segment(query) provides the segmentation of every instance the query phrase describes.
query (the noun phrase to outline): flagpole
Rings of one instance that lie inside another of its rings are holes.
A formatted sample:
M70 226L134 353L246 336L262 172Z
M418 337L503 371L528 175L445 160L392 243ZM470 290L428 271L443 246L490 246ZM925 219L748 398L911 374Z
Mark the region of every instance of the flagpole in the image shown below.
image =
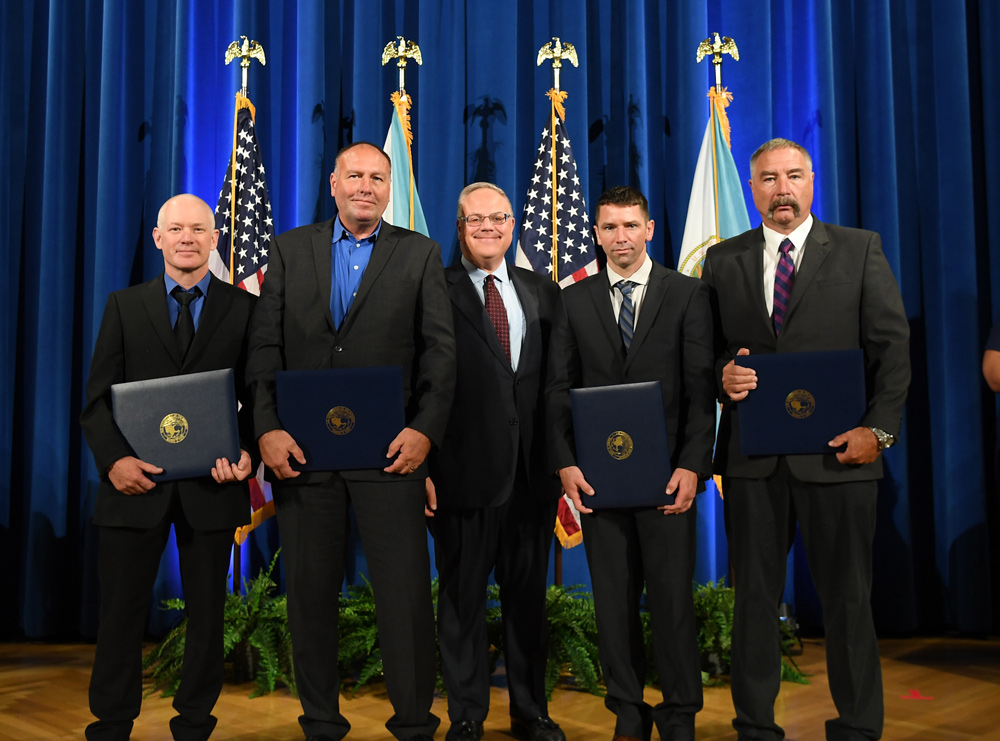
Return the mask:
M237 204L236 200L237 178L236 168L238 125L239 112L243 107L250 110L251 118L255 118L255 111L247 96L248 71L251 59L257 59L262 65L266 65L265 55L262 47L258 42L249 40L247 36L241 36L241 44L234 40L227 48L224 56L226 67L238 57L241 61L241 87L235 97L233 132L233 144L230 159L230 193L229 206L230 216L228 281L230 285L235 285L235 232ZM234 534L233 555L233 573L232 590L234 594L240 594L242 586L242 542Z
M552 37L552 41L545 44L538 52L536 66L540 66L546 59L551 60L554 75L553 86L546 94L551 103L549 122L551 165L551 243L551 279L559 284L558 225L559 211L558 206L557 129L557 115L560 121L565 122L565 111L564 102L568 94L560 89L560 75L562 60L568 60L574 67L578 66L577 52L571 43L562 44L560 37ZM554 547L554 581L556 585L562 585L563 548L557 537Z
M418 45L411 40L407 40L402 36L397 36L395 41L388 42L382 53L382 66L386 65L393 58L397 59L398 77L398 89L390 97L402 125L406 145L409 178L408 187L409 192L408 229L415 230L414 182L412 148L412 130L408 111L412 105L412 97L407 94L405 88L405 71L409 58L422 66L422 56Z
M710 123L712 142L712 167L715 234L720 235L719 198L719 167L717 155L716 122L726 138L727 146L731 146L728 131L728 120L725 113L725 108L731 98L722 85L721 69L724 54L728 54L736 61L740 60L738 49L732 38L721 36L717 31L699 44L696 54L696 63L700 63L708 54L712 54L712 63L714 68L715 84L709 91L710 105Z

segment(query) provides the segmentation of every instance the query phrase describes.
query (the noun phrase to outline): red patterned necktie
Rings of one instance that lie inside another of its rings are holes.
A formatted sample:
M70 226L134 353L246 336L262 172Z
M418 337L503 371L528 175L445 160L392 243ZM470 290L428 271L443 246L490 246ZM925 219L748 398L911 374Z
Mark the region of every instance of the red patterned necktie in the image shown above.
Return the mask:
M484 279L484 289L485 307L509 362L511 359L511 352L509 326L506 309L495 282L495 277L491 274Z
M780 334L794 282L794 262L790 254L794 247L790 240L785 238L779 246L779 258L775 272L773 306L773 323L776 336Z

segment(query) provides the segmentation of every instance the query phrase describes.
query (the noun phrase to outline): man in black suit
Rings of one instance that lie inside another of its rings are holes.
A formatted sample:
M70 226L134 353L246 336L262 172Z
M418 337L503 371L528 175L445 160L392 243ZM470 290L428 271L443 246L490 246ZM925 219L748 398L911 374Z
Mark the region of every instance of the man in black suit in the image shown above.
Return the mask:
M287 582L289 622L293 642L296 679L303 710L300 723L308 738L339 739L351 728L339 711L338 634L338 598L343 580L349 504L353 504L375 594L380 645L388 694L395 713L386 726L397 739L430 739L440 721L430 712L435 678L434 626L424 508L425 459L433 443L441 442L454 391L455 348L451 314L438 243L380 220L389 198L391 165L388 156L375 145L360 141L340 151L329 182L340 213L334 220L294 229L277 237L271 250L267 275L252 326L248 376L261 455L276 480L273 488ZM305 463L303 453L278 420L275 395L275 372L283 370L374 366L402 365L406 426L389 446L385 469L299 473L291 467L292 459Z
M508 265L504 258L514 232L511 203L504 192L492 183L480 182L467 186L459 196L457 226L463 261L445 271L453 312L458 358L455 399L440 450L431 453L428 496L439 578L438 618L440 647L451 723L447 741L475 741L481 737L489 707L490 679L486 625L486 587L492 570L501 591L505 667L510 699L511 730L515 737L532 741L566 741L563 732L548 716L544 677L547 655L546 587L548 563L560 486L547 455L544 407L546 384L550 377L549 348L553 328L565 321L559 288L554 282L536 273Z
M614 738L620 741L649 740L654 722L662 739L693 739L695 714L703 705L692 591L696 529L695 495L710 473L715 414L711 319L707 288L699 281L658 265L646 253L646 244L654 235L645 197L633 187L615 187L604 193L596 205L595 233L608 258L607 268L563 291L570 330L555 343L561 380L553 446L563 487L582 514L583 537L592 579L602 667L607 688L606 706L617 716ZM673 473L664 492L676 495L675 503L659 507L590 510L587 500L608 495L588 485L576 460L568 387L590 387L648 381L661 382ZM664 700L653 709L642 700L645 681L643 633L640 621L640 603L644 586L652 621L655 659Z
M875 232L824 224L810 214L814 174L808 152L795 142L776 138L762 145L751 158L751 189L763 225L709 249L703 278L712 290L718 375L724 401L714 467L724 478L726 521L736 592L732 657L732 691L740 739L780 739L784 734L774 720L773 706L780 683L779 605L785 582L786 560L798 521L816 587L823 605L830 689L840 717L826 722L827 739L880 738L884 718L878 647L870 607L871 551L876 515L877 479L882 476L881 451L895 441L909 383L908 326L899 290ZM863 348L868 406L861 424L832 438L828 454L748 457L741 453L737 431L739 404L757 385L755 370L733 364L735 355L855 349Z
M208 271L208 257L218 240L213 211L203 200L191 195L175 195L160 210L153 238L164 259L164 274L145 284L114 292L109 296L93 354L81 424L101 476L94 516L99 532L100 624L90 687L90 709L98 719L85 730L88 739L128 739L141 705L141 652L150 597L171 524L175 530L188 621L181 684L172 704L179 714L169 722L174 739L207 740L217 721L210 713L221 691L223 679L223 616L229 558L235 528L249 521L249 492L242 482L251 472L251 458L245 449L235 466L223 458L202 478L156 484L146 475L164 472L155 462L138 460L113 419L110 395L111 384L228 368L234 368L238 398L247 401L243 380L254 297L215 278ZM241 418L242 440L252 440L252 421L248 413Z

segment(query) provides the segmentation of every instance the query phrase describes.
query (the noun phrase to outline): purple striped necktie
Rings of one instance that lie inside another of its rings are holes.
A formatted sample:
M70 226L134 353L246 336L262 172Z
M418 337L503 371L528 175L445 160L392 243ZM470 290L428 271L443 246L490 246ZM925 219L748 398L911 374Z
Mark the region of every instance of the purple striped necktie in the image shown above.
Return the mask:
M775 272L773 306L773 323L776 336L780 334L784 320L794 281L794 262L790 254L794 247L790 240L785 238L779 246L779 258Z

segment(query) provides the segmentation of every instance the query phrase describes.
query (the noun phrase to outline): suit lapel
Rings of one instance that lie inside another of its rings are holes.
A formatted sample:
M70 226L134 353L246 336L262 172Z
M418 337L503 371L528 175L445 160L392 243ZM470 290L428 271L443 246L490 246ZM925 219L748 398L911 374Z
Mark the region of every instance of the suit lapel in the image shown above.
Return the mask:
M603 331L610 346L616 348L623 348L622 340L619 327L614 315L614 311L609 294L609 283L605 268L597 274L597 278L587 281L588 289L591 295L591 301L597 315L598 323ZM617 351L615 356L621 358L621 352Z
M831 250L825 226L814 217L814 222L805 243L805 249L798 272L796 273L792 291L786 311L785 322L788 322L792 314L820 270L823 263Z
M159 277L145 284L145 289L142 294L142 304L156 335L164 346L174 365L178 371L181 366L181 358L171 324L166 302L166 291L163 273Z
M669 279L669 275L665 268L654 262L652 267L634 331L632 341L626 356L625 364L627 368L648 334L650 327L658 313L666 295Z
M372 253L363 275L359 289L346 316L340 329L340 333L346 333L354 323L354 319L364 304L371 290L372 286L398 245L399 237L394 227L383 220L380 228L379 235L373 246ZM330 281L330 270L327 269L327 281ZM332 314L330 320L332 325Z
M323 309L326 320L331 332L336 333L337 329L334 324L330 308L332 289L332 255L331 257L333 220L321 224L311 238L316 274L316 279L318 283L320 296L325 299Z
M515 268L508 266L508 275L519 300L524 317L525 325L525 333L520 352L519 368L527 367L524 362L529 353L541 352L541 331L539 319L539 300L536 290L530 286L517 275Z
M744 289L750 297L750 303L754 306L759 321L769 328L769 330L773 335L773 327L763 292L763 256L764 240L762 227L758 227L754 232L750 245L736 257L736 261L741 267L745 281Z
M196 362L211 344L213 335L222 323L224 318L229 312L232 302L232 296L228 292L221 288L222 282L213 275L210 281L199 320L199 324L191 345L184 359L182 370L186 370Z

